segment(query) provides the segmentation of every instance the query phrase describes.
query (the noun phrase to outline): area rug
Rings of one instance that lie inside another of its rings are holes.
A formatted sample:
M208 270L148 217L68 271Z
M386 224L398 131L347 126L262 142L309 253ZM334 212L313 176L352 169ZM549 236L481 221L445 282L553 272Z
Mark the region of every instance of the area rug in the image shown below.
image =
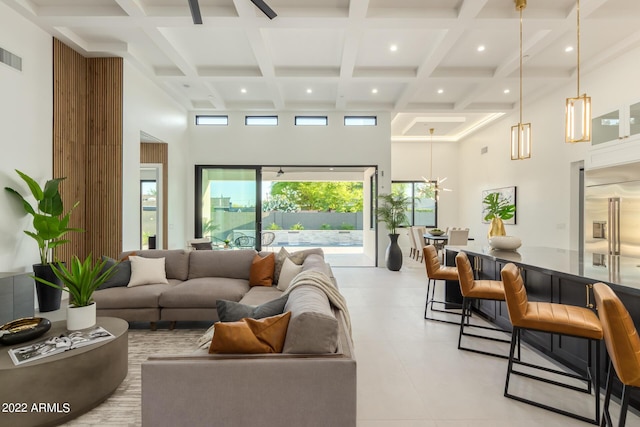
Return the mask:
M129 343L129 362L128 373L125 379L112 395L104 402L89 412L62 425L77 427L138 427L142 425L141 418L141 363L151 355L164 354L183 354L192 352L196 347L196 342L206 329L184 329L151 331L147 329L130 329L128 333Z

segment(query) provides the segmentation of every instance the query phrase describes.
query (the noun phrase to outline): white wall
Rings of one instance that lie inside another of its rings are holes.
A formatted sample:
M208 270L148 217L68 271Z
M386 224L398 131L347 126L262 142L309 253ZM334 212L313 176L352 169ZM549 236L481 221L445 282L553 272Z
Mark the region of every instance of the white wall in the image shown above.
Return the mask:
M169 96L125 60L124 67L123 112L124 116L123 127L123 250L138 249L140 244L140 132L142 131L168 144L168 237L168 248L184 248L186 244L185 230L187 208L186 203L187 183L192 181L187 174L188 151L187 138L187 112L168 97Z
M568 144L564 143L564 106L566 97L575 95L575 82L556 89L538 102L529 103L524 99L524 121L532 123L533 146L531 159L511 162L509 151L510 127L518 123L517 113L505 117L495 124L465 139L460 146L460 158L459 179L461 183L459 201L459 221L470 226L472 236L481 241L486 241L487 224L481 223L481 190L509 186L517 186L517 225L506 225L507 234L522 237L523 245L556 247L565 249L577 247L576 234L578 216L578 197L572 170L577 173L572 164L585 160L591 148L588 143ZM611 61L596 71L582 75L581 88L592 97L594 117L608 111L620 103L640 100L640 87L635 82L637 78L637 59L640 54L640 49L635 49L624 56ZM481 155L480 151L485 146L489 148L488 154Z
M52 177L52 37L23 18L4 4L0 2L0 47L22 57L22 72L18 71L0 62L0 144L3 154L0 158L0 187L10 186L17 189L23 194L29 194L28 188L13 170L18 169L31 176L42 184ZM39 262L37 243L21 231L30 227L30 218L23 214L22 208L8 192L1 190L0 195L0 271L24 271L31 270L31 265Z
M279 112L279 125L274 127L264 126L244 126L245 112L229 112L229 126L195 126L195 114L190 114L190 148L188 165L189 185L187 190L189 211L187 231L191 233L194 228L193 198L194 190L193 173L195 165L273 165L282 166L327 165L344 166L348 165L367 166L378 166L380 187L379 192L386 192L390 190L391 172L390 115L386 112L367 112L362 115L376 115L378 119L377 127L362 126L344 127L343 122L344 112L317 112L317 115L328 115L329 126L324 127L308 126L294 126L294 112ZM379 260L384 260L384 252L386 245L386 230L380 230L378 235L382 236L378 250ZM359 115L356 111L348 115Z

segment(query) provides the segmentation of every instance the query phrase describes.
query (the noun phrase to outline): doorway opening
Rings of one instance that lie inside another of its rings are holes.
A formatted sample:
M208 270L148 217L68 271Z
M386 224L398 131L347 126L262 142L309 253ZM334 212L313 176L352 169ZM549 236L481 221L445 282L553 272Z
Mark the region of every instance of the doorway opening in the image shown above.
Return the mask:
M145 164L140 170L140 245L141 249L157 249L163 247L162 237L162 194L161 187L162 165L153 165Z

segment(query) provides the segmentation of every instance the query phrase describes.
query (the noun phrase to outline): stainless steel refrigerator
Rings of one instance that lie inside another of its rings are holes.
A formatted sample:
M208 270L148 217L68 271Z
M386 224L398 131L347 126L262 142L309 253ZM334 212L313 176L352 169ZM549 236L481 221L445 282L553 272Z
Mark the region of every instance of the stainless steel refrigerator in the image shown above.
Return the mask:
M640 258L640 162L618 166L585 171L584 230L585 251L593 254L612 255L617 255Z

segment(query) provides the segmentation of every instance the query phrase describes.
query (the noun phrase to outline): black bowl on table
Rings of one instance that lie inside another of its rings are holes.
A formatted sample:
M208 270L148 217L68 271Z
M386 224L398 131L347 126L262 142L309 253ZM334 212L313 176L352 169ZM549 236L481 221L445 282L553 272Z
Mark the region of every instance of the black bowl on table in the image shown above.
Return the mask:
M22 343L39 337L48 331L51 327L51 323L49 319L38 317L28 317L26 318L20 318L0 326L0 344L5 345L13 345Z

